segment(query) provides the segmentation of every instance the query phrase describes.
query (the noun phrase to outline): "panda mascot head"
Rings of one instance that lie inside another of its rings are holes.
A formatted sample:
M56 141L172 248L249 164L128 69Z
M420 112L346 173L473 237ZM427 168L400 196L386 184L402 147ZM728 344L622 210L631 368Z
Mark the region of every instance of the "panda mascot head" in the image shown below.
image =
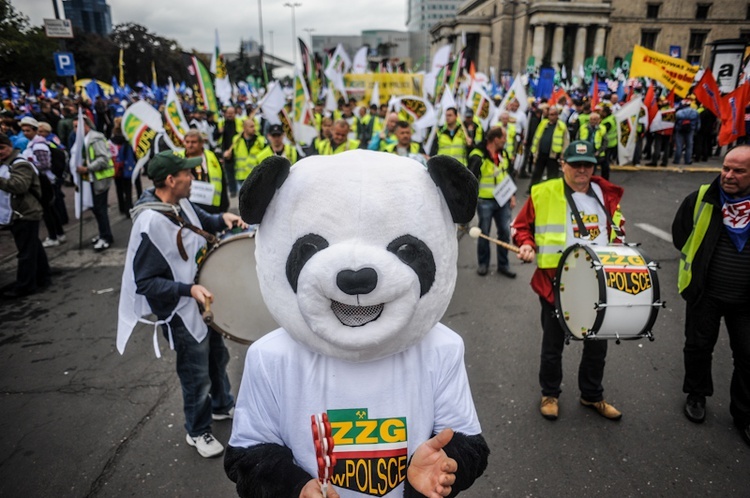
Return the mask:
M421 340L445 312L455 286L457 256L456 223L467 223L473 217L477 200L477 181L465 166L446 156L438 156L429 160L426 167L415 160L385 153L357 150L330 156L313 156L300 161L292 167L284 157L270 157L257 167L243 185L240 195L240 213L246 222L259 225L256 240L257 273L263 298L275 320L297 341L315 352L353 362L370 361L403 351Z

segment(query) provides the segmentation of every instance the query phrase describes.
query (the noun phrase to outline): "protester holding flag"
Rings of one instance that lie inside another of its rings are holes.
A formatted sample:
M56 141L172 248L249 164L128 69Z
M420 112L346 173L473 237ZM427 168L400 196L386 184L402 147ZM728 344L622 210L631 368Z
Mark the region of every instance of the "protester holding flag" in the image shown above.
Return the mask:
M114 241L110 226L108 215L108 194L115 172L106 137L100 132L96 131L93 121L87 117L83 118L84 137L84 164L77 167L77 172L82 176L83 180L91 183L93 191L93 206L92 210L98 225L98 236L93 239L94 250L98 252L108 249Z

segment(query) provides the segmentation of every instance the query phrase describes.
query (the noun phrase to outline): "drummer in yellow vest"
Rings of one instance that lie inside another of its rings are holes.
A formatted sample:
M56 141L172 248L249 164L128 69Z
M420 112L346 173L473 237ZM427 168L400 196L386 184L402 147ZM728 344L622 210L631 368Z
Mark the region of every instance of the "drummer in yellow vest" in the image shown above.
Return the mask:
M298 160L298 153L296 147L292 144L285 144L284 139L284 132L282 124L274 124L269 126L268 133L269 140L267 145L258 155L259 161L272 156L279 156L287 158L292 165Z
M204 149L203 144L204 140L202 134L197 129L191 129L185 135L184 143L185 149L179 154L187 158L202 157L202 164L192 170L194 179L191 189L191 201L209 213L214 214L225 212L229 206L228 190L222 168L216 155L211 151Z
M471 137L466 135L463 126L459 122L456 108L450 107L445 112L445 124L438 132L437 137L430 152L430 156L439 155L446 155L454 158L463 164L467 165L468 154L474 144Z
M259 155L266 146L267 143L264 137L256 134L256 121L252 118L247 118L242 125L242 133L234 138L231 148L226 151L224 155L225 158L233 158L235 165L235 180L239 188L255 167L260 163L262 159Z
M331 138L322 141L317 151L318 154L323 155L332 155L351 150L358 149L360 144L358 140L350 139L348 138L349 132L349 125L347 121L343 119L340 119L334 122L331 132Z
M563 375L562 356L566 337L558 318L554 279L563 251L572 244L603 245L625 241L621 226L625 223L619 205L624 189L592 174L597 163L593 144L583 141L575 141L568 146L562 155L563 178L556 178L533 186L529 197L513 223L515 244L519 247L518 258L525 262L537 261L537 268L531 280L531 287L540 299L542 310L542 325L543 331L539 377L542 394L540 412L547 420L557 420L559 412L558 401ZM611 420L619 420L623 414L604 400L602 383L607 347L607 340L585 340L583 344L583 353L578 372L578 385L580 392L580 403L595 410L602 416Z

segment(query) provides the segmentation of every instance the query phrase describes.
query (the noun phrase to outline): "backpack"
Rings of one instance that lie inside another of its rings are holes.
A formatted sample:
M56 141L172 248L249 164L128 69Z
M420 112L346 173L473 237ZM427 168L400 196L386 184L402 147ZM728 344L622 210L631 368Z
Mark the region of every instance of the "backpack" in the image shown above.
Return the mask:
M51 164L50 168L53 174L59 179L63 178L68 165L67 154L63 149L51 145L49 146L51 157Z
M678 124L678 131L681 133L686 134L690 133L691 129L691 120L689 119L681 119Z
M43 208L51 205L55 198L54 188L50 180L45 173L40 174L34 165L32 164L33 168L37 175L40 181L41 191L41 196L37 195L33 190L29 190L29 193L39 201ZM24 159L19 157L12 163L14 164L21 161L28 162Z

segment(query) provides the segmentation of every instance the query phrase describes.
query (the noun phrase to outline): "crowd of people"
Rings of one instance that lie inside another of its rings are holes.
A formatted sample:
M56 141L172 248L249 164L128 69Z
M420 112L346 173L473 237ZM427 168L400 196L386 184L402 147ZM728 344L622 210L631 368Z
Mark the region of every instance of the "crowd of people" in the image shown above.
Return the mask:
M528 197L515 217L513 241L519 246L519 259L538 264L530 286L540 297L543 330L539 378L542 394L540 412L546 419L558 419L564 333L557 318L553 288L561 250L573 244L608 244L622 241L621 188L610 182L610 165L617 162L617 131L613 115L621 105L615 93L593 108L585 97L551 103L531 99L524 114L518 100L510 100L486 129L470 109L445 108L445 123L437 127L429 147L415 139L410 117L385 105L355 107L354 102L341 100L336 111L327 113L320 102L313 110L317 135L309 144L293 143L283 125L270 122L249 101L226 107L219 116L199 109L186 109L190 127L179 150L154 153L144 169L155 186L144 192L133 149L120 125L127 104L116 97L91 103L79 97L4 105L0 130L0 225L10 228L19 254L16 282L2 291L4 299L19 298L46 288L52 280L45 250L66 243L65 227L71 220L64 201L78 175L90 185L98 235L91 242L94 251L106 251L114 242L108 215L108 191L114 182L119 213L135 220L146 210L174 213L165 226L178 230L187 225L197 234L196 244L204 243L200 231L214 232L243 222L227 212L231 201L255 167L268 157L281 156L293 164L306 155L331 155L354 149L368 149L411 157L423 162L433 155L447 155L466 165L479 181L477 218L483 236L477 243L477 275L488 276L491 256L488 239L494 219L498 240L511 243L511 221L518 202L516 193L500 194L512 179L529 178ZM673 230L675 245L686 259L680 268L680 289L687 302L685 357L685 414L693 422L705 421L706 398L712 394L711 358L721 316L727 321L735 360L730 411L744 439L750 444L750 348L741 304L748 301L750 224L738 222L750 206L750 146L739 143L725 156L721 176L687 198L677 214ZM210 421L231 418L233 402L226 377L226 349L218 332L195 325L196 306L211 300L211 291L193 283L190 270L175 275L167 262L182 256L165 252L148 226L138 229L155 240L130 238L135 252L133 294L147 299L173 344L187 344L178 355L177 367L185 395L187 442L205 457L219 455L224 447L211 434ZM639 123L634 164L648 166L702 162L718 154L716 117L690 96L677 104L674 128L651 133ZM578 379L581 403L610 420L620 420L622 413L604 400L602 382L608 341L584 341ZM71 172L68 154L75 149L79 107L84 113L80 165ZM497 273L513 279L507 248L497 245ZM189 379L188 364L201 364L200 380ZM175 318L176 308L190 309L190 314ZM663 96L658 105L665 110L673 105ZM45 222L46 236L39 235L40 221ZM581 226L579 213L590 225ZM745 119L750 128L750 110Z

